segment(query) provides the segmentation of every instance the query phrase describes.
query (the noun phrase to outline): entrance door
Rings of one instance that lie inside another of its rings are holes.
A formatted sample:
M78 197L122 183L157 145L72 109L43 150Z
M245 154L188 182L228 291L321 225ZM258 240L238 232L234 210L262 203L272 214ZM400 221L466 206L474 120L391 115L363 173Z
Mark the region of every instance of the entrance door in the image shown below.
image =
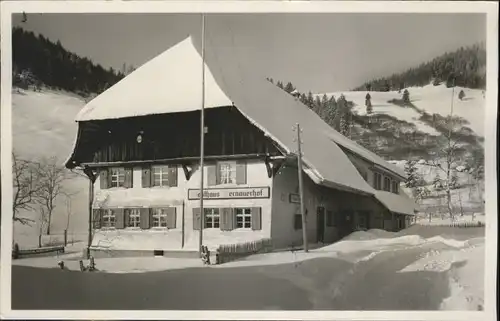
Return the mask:
M324 243L324 239L325 221L325 208L323 207L318 207L317 210L317 242L320 243Z

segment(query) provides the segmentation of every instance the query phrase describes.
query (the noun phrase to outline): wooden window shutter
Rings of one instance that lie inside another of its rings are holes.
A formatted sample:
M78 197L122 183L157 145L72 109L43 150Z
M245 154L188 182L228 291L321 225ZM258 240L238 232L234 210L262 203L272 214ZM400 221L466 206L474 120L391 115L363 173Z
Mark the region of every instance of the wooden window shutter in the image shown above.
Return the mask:
M124 209L123 212L124 223L124 227L128 227L130 226L129 221L129 216L131 212L131 209Z
M201 209L199 208L193 208L193 229L196 230L200 230L201 216Z
M149 229L150 227L150 209L148 208L141 208L140 211L140 225L141 229Z
M237 161L236 164L236 183L239 185L248 183L246 182L247 178L246 175L247 170L246 161Z
M100 185L100 189L105 189L109 188L108 182L108 178L109 174L107 169L101 169L99 172Z
M170 187L176 187L177 185L177 174L178 176L177 169L177 165L172 165L168 166L168 183Z
M133 169L131 168L125 168L124 171L125 179L124 183L124 187L128 188L132 188L133 186Z
M230 231L234 229L234 217L232 208L221 208L219 209L220 217L220 229L224 231Z
M99 229L101 228L102 210L100 209L93 209L93 228L95 229Z
M217 183L217 167L214 163L213 165L208 165L207 168L207 185L210 186L215 186Z
M114 210L115 216L115 228L120 229L126 228L125 227L125 223L124 210L123 208L119 208L119 209Z
M176 207L170 207L168 208L167 209L167 228L171 229L175 229L176 227Z
M142 169L142 187L144 188L148 188L152 186L152 176L151 171L152 173L151 167L146 167Z
M259 207L254 207L252 208L251 209L251 226L252 230L261 230L262 228L262 219L261 208Z

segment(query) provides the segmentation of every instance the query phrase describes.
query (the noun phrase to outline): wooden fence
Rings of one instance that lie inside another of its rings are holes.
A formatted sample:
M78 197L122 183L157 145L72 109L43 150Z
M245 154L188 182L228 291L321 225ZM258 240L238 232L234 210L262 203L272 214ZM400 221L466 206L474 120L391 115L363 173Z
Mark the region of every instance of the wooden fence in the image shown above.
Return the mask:
M217 264L220 264L236 260L237 259L254 254L271 252L273 248L272 244L271 239L263 239L261 240L244 243L225 245L220 245L217 250Z
M38 256L47 254L52 253L62 254L65 251L64 246L58 246L44 247L32 249L18 249L20 248L16 244L13 248L12 254L12 258L15 259L26 257L34 256Z
M437 227L447 227L466 228L473 228L484 227L485 225L483 222L479 221L475 221L473 222L455 222L436 224L417 224L419 223L416 224L422 226Z

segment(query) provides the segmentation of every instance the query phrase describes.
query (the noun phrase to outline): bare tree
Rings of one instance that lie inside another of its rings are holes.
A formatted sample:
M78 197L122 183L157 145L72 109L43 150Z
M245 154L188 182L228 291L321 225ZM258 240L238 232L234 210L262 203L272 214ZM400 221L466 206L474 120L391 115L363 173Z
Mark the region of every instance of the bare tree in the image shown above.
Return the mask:
M454 217L451 196L451 190L454 184L454 168L459 164L457 164L463 151L461 144L460 136L463 128L460 121L449 116L443 121L441 121L436 125L446 129L442 136L445 142L444 147L435 152L434 158L428 164L436 168L446 176L443 178L436 176L440 183L446 191L446 202L449 216L453 220Z
M60 165L56 157L54 157L47 159L43 159L38 165L39 179L38 188L36 194L36 200L39 206L41 217L41 222L47 226L45 234L50 235L50 231L52 216L56 207L56 201L60 196L64 195L69 197L72 196L64 187L63 182L70 178L69 173L65 168Z
M12 154L13 186L13 221L18 222L24 225L31 225L35 220L24 217L20 217L19 214L20 210L35 210L34 206L36 202L36 196L38 189L38 173L36 164L30 161L22 159L14 152Z

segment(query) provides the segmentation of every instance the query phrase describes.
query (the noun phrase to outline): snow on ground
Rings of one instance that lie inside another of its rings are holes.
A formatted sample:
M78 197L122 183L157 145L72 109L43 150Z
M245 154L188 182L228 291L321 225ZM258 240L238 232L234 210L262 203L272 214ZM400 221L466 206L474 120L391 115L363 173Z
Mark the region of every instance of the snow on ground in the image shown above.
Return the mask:
M460 87L448 88L443 84L439 86L428 85L423 87L415 87L409 88L410 96L413 104L420 109L430 113L436 113L444 116L449 115L451 107L452 95L452 91L454 91L453 108L453 115L459 116L470 122L469 126L474 132L480 136L484 136L485 118L485 99L481 90L464 88ZM464 91L466 97L462 100L458 100L458 94L460 90Z
M377 230L355 232L345 239L330 245L310 250L307 254L303 251L284 251L252 255L240 260L212 266L214 268L222 268L271 265L293 263L323 257L342 258L357 262L368 261L381 252L432 244L442 244L458 249L468 246L468 241L459 241L436 236L427 239L417 235L410 235L400 236L396 233ZM182 258L173 258L136 257L132 258L100 258L95 260L99 270L112 273L143 272L186 268L202 266L200 259ZM68 254L51 257L30 258L14 260L12 264L42 267L57 267L57 262L61 260L68 260L65 265L71 270L79 270L78 260L84 247L83 243L77 243L74 247L74 251L67 250Z
M440 135L434 128L419 120L420 114L412 108L404 108L388 102L389 100L396 99L400 99L402 95L395 92L370 92L373 109L372 115L385 114L396 118L400 120L415 124L417 130L433 135ZM356 105L352 108L358 115L366 115L365 98L367 92L351 92L343 94L348 101L353 101ZM334 95L337 97L340 95Z
M458 250L432 251L427 253L427 255L401 270L400 273L419 271L433 271L442 272L449 271L450 275L450 296L442 302L441 310L482 310L484 303L484 263L485 247L484 238L478 238L467 241L469 245Z
M71 152L77 129L74 118L85 103L82 98L70 93L45 89L41 92L36 92L29 90L12 90L12 116L13 148L22 159L38 159L42 157L51 157L56 156L61 166ZM86 233L88 189L88 182L83 178L77 177L64 183L65 188L72 193L78 193L71 199L71 214L69 230L70 236L78 239L80 233ZM37 222L30 226L22 225L17 222L14 226L14 242L18 243L21 248L34 247L38 245L39 228ZM67 224L67 213L65 199L61 198L57 203L51 226L52 233L60 238ZM21 211L18 215L39 221L38 213L34 212Z
M453 115L461 117L470 122L469 126L474 132L480 136L484 136L485 110L485 100L481 90L455 87L454 91L453 110ZM435 113L444 116L449 115L451 110L452 94L452 89L448 88L444 85L434 86L430 84L423 87L411 87L407 88L410 94L410 99L415 106L420 110L431 114ZM384 92L378 92L370 91L373 110L373 114L386 114L407 122L414 123L418 130L433 135L438 135L438 133L434 128L419 120L420 113L412 108L404 108L387 102L393 99L402 99L402 94L396 91ZM356 106L352 109L361 115L366 115L365 98L367 91L361 91L357 92L338 92L328 93L325 95L339 97L342 93L348 101L353 101ZM458 93L463 89L466 95L462 101L458 99Z
M458 248L467 246L467 241L458 241L444 238L439 236L433 237L427 239L417 235L411 235L399 236L398 234L389 232L381 233L380 230L371 230L366 232L362 231L354 232L347 238L333 244L316 249L310 250L307 254L303 251L288 252L278 252L253 255L238 261L229 262L216 267L222 268L248 266L275 265L280 264L293 263L323 257L344 258L348 257L356 262L360 262L369 260L379 253L384 251L388 251L436 243L444 244L451 247Z
M101 272L114 273L139 273L177 269L181 269L199 267L203 266L203 262L199 259L156 257L125 257L121 258L103 258L95 259L96 269ZM62 260L67 269L73 271L80 271L79 258L74 254L64 255L56 257L50 257L30 258L14 260L12 265L27 266L31 266L43 268L58 268L58 262ZM84 260L84 265L88 265L88 260Z

